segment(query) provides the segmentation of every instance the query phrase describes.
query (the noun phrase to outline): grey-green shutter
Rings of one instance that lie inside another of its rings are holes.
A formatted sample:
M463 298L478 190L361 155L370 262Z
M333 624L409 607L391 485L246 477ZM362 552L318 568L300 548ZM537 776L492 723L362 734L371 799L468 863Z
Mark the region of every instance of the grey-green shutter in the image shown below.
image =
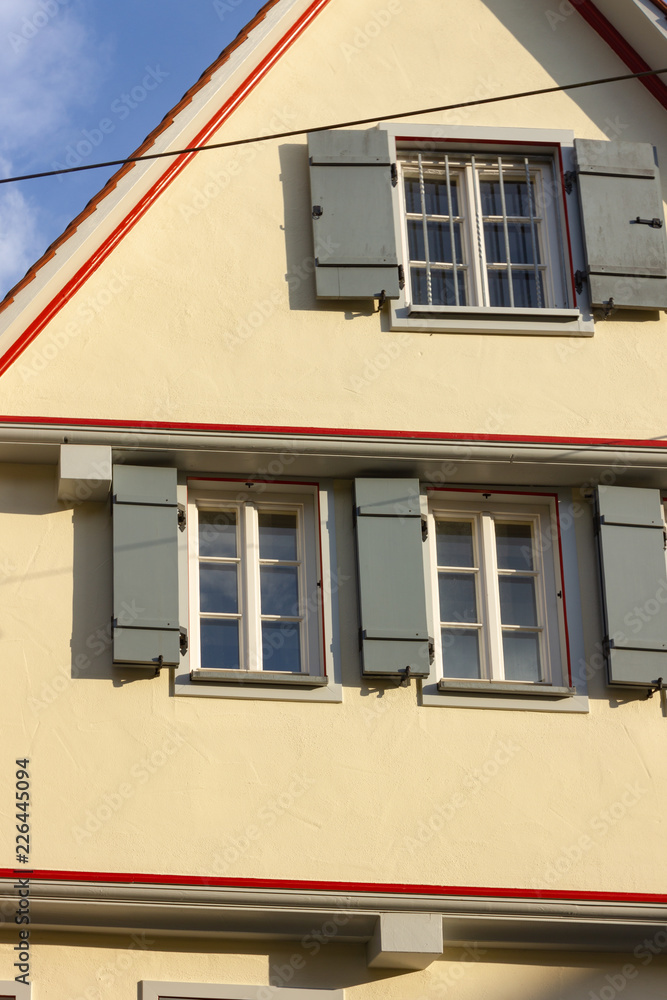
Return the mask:
M599 487L597 493L599 528L599 550L601 565L609 675L610 684L649 686L661 677L667 680L667 581L661 499L659 490L618 487Z
M592 305L648 309L667 309L667 244L660 179L655 150L651 144L596 140L575 140L580 200L587 261L588 280ZM637 218L648 221L656 220L663 225L657 228L637 222Z
M169 666L178 665L180 657L179 610L178 601L178 518L176 470L168 468L114 466L112 497L113 527L113 662L154 666L162 663Z
M400 292L395 230L392 162L388 132L372 129L365 131L329 131L310 134L308 138L314 241L316 263L315 276L318 297L338 299L379 297L383 291L388 298L397 298Z
M408 666L411 674L425 676L429 675L429 640L426 613L422 529L418 479L357 479L355 483L356 521L363 672L368 675L404 675Z

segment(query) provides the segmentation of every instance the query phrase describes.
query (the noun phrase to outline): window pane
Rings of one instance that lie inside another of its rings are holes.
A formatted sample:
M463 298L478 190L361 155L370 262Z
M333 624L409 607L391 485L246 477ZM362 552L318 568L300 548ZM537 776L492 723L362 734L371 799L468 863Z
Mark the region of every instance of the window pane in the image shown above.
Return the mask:
M470 573L450 573L440 572L439 576L440 618L441 622L477 622L476 587L476 574Z
M501 621L503 625L538 626L535 593L535 582L533 577L515 576L499 576L501 615Z
M262 645L263 669L269 671L301 672L300 640L300 624L292 622L288 623L278 622L262 622Z
M453 259L450 227L449 223L428 221L429 255L430 262L451 263ZM457 223L454 227L454 237L457 263L463 263L461 236L461 225ZM415 259L424 260L423 256Z
M239 632L239 620L210 620L202 619L201 624L200 636L201 648L201 668L239 669L240 665Z
M405 189L406 209L408 213L422 213L419 178L405 178Z
M504 672L506 680L527 681L541 681L541 676L539 641L539 635L535 633L509 632L503 631Z
M474 567L474 552L472 531L473 527L471 522L459 522L439 520L436 523L436 536L437 562L439 566L449 566Z
M199 511L199 529L198 533L199 543L199 553L202 556L235 558L237 554L236 539L236 511Z
M508 277L507 273L504 269L499 271L491 270L487 272L488 276L489 293L490 305L497 307L510 307Z
M411 268L412 292L412 302L415 304L428 304L427 281L427 274L425 268Z
M425 261L424 236L422 219L418 220L408 220L408 231L409 255L411 260L421 261Z
M529 571L533 570L532 525L512 522L508 523L495 523L497 563L499 569L511 569Z
M450 211L446 180L425 180L424 188L425 192L426 214L433 215L450 216ZM452 200L452 215L459 216L458 193L457 180L452 177L450 181ZM443 174L445 168L443 164Z
M297 514L284 514L260 512L258 514L260 559L291 560L297 560Z
M450 678L479 679L481 675L481 670L479 650L479 630L453 629L441 629L443 664L443 676Z
M530 217L530 205L526 180L510 179L504 175L504 189L506 213L507 217ZM499 180L485 179L480 181L480 188L482 207L482 215L487 216L502 216L502 200Z
M431 271L433 305L455 305L456 301L454 289L454 278L453 271L449 270L440 270L436 269ZM465 278L465 272L458 271L459 298L459 305L467 305Z
M510 253L510 261L514 264L534 264L533 246L531 226L527 224L511 222L507 224ZM486 258L489 263L507 263L507 258L504 227L502 223L484 222ZM538 237L536 232L536 247L538 254L538 263L540 262Z
M200 563L200 609L202 613L230 613L234 614L238 612L237 564L215 564Z
M293 616L298 615L298 568L281 566L260 566L261 597L261 611L262 615Z
M514 299L516 307L531 308L544 307L546 304L545 300L543 276L542 271L538 272L539 279L536 278L534 270L524 271L515 269L512 276L513 280ZM538 286L537 281L539 280L540 296L540 301L538 302L537 290Z

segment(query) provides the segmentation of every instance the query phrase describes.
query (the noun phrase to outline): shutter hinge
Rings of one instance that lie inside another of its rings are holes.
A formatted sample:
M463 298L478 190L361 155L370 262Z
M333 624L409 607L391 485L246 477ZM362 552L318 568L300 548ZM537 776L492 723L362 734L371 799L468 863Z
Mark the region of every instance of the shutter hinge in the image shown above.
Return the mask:
M323 211L322 206L318 205L314 205L312 209L312 218L315 219L319 218L323 215Z
M429 659L429 664L432 665L434 661L435 657L435 643L433 638L429 637L428 641Z
M665 688L662 677L659 677L655 683L649 688L647 695L647 700L651 699L654 693L658 692L661 693Z
M650 228L659 229L663 228L663 223L661 219L655 217L649 220L647 219L642 219L638 215L634 221L634 224L641 224L649 226Z
M405 286L405 274L403 265L398 265L399 287L402 290Z
M398 173L396 161L391 164L391 182L393 187L397 186L398 182Z
M663 528L663 538L664 548L667 552L667 529Z
M618 310L613 297L610 297L608 301L603 303L602 307L603 311L604 320L612 315Z
M564 187L567 194L571 194L573 189L574 182L576 178L576 175L575 171L569 170L564 173Z
M179 503L177 506L178 508L178 526L180 531L184 531L186 527L186 510L184 505Z
M421 526L422 540L425 541L428 537L428 521L426 517L421 517Z
M180 646L180 651L181 655L185 655L188 650L188 633L186 628L180 626L179 631L180 634L179 638Z
M577 294L581 295L583 290L583 282L587 280L588 277L586 272L579 269L574 273L575 286Z

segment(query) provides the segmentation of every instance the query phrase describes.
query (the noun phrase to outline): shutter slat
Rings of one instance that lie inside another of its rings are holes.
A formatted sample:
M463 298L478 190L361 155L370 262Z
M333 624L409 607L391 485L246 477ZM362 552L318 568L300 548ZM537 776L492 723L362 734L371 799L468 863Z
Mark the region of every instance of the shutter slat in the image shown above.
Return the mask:
M597 493L597 505L599 520L599 545L610 684L648 686L655 684L659 677L667 678L667 578L660 492L655 490L620 487L600 487Z
M386 297L395 298L400 294L389 139L388 133L373 129L365 131L331 131L314 133L308 136L317 294L320 298L375 298L384 290Z
M429 676L429 641L426 611L422 536L418 480L394 479L357 479L355 483L356 521L363 672L367 675L404 675L408 666L412 675Z
M587 259L588 279L592 306L605 306L612 299L615 307L646 309L667 309L667 245L659 171L653 146L645 143L613 142L601 140L575 140L581 209ZM657 219L664 224L659 229L637 222L637 218L647 220Z
M180 658L179 609L178 600L178 518L176 469L118 466L114 468L113 489L113 662L153 666L161 661L166 665L178 665Z

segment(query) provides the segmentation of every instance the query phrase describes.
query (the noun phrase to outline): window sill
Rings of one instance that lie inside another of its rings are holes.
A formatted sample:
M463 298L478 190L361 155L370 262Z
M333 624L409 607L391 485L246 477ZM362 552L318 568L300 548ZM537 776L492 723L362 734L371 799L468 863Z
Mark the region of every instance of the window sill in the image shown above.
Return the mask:
M392 330L398 331L458 333L510 334L566 336L594 336L594 323L592 317L584 314L578 309L529 309L485 308L465 306L449 309L436 306L410 306L400 302L390 302L390 325Z
M469 681L440 679L437 686L438 691L447 693L452 692L459 692L467 694L518 696L558 699L573 697L577 693L575 688L566 686L544 685L506 681Z
M325 687L328 683L328 677L277 672L212 669L192 669L190 676L192 681L240 684L258 684L264 686L293 686L305 688Z

